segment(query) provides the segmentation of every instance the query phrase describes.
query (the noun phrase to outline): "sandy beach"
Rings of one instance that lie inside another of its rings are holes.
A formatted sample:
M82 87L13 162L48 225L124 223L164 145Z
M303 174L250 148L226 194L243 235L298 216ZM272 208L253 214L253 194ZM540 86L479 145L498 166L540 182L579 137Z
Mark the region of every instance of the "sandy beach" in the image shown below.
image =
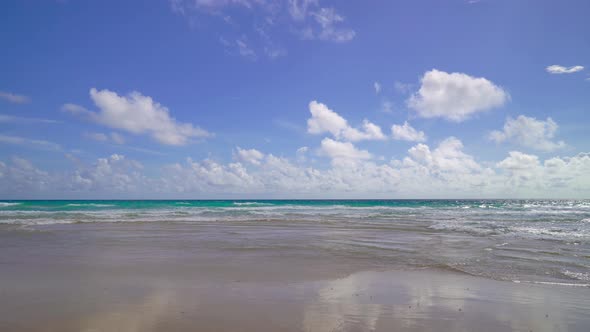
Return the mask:
M307 251L286 248L232 250L194 240L189 227L177 224L165 225L137 223L104 225L90 224L58 225L30 228L2 226L0 233L0 331L320 331L587 331L590 324L590 288L583 286L569 286L493 280L436 268L390 269L369 259L339 255L311 254Z
M510 0L337 1L333 0L2 0L0 12L0 332L505 332L590 332L590 1Z

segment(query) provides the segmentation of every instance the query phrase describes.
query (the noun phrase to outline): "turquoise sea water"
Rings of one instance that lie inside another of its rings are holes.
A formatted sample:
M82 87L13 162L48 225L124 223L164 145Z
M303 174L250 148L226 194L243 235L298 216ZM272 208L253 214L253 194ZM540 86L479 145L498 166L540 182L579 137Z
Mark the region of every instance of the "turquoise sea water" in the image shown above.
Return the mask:
M378 207L421 208L468 208L523 209L534 207L573 208L590 208L590 200L0 200L0 209L5 210L62 210L66 211L75 210L100 209L150 209L184 207L207 208L222 208L252 206L272 206L279 207L283 206L316 207L323 207L340 206L353 208L358 207L363 208Z
M362 260L383 268L417 268L430 267L443 268L495 279L552 283L559 285L590 285L590 200L162 200L0 201L0 230L7 239L13 239L11 234L29 230L60 232L79 231L91 226L94 231L117 229L118 225L132 225L142 237L162 229L178 228L196 235L189 239L191 246L211 250L275 250L289 248L294 253L304 252L310 255L324 255L328 260L335 255L353 260Z

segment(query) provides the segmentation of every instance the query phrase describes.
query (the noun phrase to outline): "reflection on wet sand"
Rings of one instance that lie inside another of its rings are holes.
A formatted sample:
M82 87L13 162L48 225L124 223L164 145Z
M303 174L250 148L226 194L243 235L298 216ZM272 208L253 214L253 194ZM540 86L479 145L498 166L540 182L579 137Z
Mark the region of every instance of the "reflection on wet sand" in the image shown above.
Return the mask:
M590 319L584 313L590 311L590 305L578 291L590 296L590 290L570 288L563 289L549 288L537 285L522 285L452 274L444 274L439 271L424 271L420 272L363 272L354 274L349 277L328 282L319 289L315 298L305 305L304 314L304 330L317 332L330 331L387 331L394 329L417 331L584 331L590 326Z
M273 281L263 280L244 281L221 279L211 276L204 279L172 271L159 275L141 273L114 277L94 272L93 277L77 283L67 275L54 275L28 293L18 286L5 289L0 305L0 331L76 331L93 332L132 331L303 331L307 332L364 331L587 331L590 324L590 302L590 289L582 287L557 287L497 281L435 270L406 271L358 272L346 277L326 280ZM32 285L31 279L22 284Z
M87 332L120 331L132 332L151 331L157 331L158 323L166 318L165 316L170 314L171 305L175 300L175 295L169 290L161 289L163 290L156 290L146 296L144 300L139 303L129 304L114 304L108 311L96 313L86 317L82 317L79 324L79 331Z
M305 306L303 324L305 331L344 331L349 325L357 326L365 330L370 331L375 329L376 323L382 312L382 305L369 302L373 297L367 298L367 289L372 286L367 284L362 274L355 274L346 278L334 280L329 282L318 290L316 299Z

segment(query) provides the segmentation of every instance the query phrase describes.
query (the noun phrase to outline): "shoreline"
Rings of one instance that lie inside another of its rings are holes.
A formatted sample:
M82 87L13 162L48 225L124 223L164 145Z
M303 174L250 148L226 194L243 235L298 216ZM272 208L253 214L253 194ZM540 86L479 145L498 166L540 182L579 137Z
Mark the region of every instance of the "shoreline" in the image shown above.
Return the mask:
M449 203L442 207L354 208L332 205L318 208L257 205L235 208L215 208L115 209L101 205L73 206L73 211L61 207L37 211L38 207L19 207L2 215L6 223L0 224L0 331L110 332L115 331L320 331L588 331L590 324L590 291L587 268L588 246L579 225L568 220L586 220L587 205L565 211L539 202L544 210L541 214L519 203L502 208L474 205ZM562 220L559 231L555 229L555 221Z
M269 243L269 239L289 232L289 228L271 232L270 224L187 225L175 223L171 224L88 224L37 226L28 231L0 229L0 331L108 332L118 331L372 331L587 331L590 326L590 288L495 280L440 268L395 268L370 257L352 255L339 251L325 251L315 248L329 233L313 240L314 228L303 237L277 239L278 243ZM303 239L309 242L294 247L287 243Z

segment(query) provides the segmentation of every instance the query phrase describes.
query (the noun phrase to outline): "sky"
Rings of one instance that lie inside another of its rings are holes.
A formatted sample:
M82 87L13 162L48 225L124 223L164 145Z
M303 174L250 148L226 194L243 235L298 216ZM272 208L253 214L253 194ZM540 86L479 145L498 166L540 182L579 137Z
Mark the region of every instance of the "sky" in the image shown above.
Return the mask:
M225 0L84 1L8 0L0 4L0 199L86 198L90 199L259 198L590 198L590 1L433 0L429 1Z

